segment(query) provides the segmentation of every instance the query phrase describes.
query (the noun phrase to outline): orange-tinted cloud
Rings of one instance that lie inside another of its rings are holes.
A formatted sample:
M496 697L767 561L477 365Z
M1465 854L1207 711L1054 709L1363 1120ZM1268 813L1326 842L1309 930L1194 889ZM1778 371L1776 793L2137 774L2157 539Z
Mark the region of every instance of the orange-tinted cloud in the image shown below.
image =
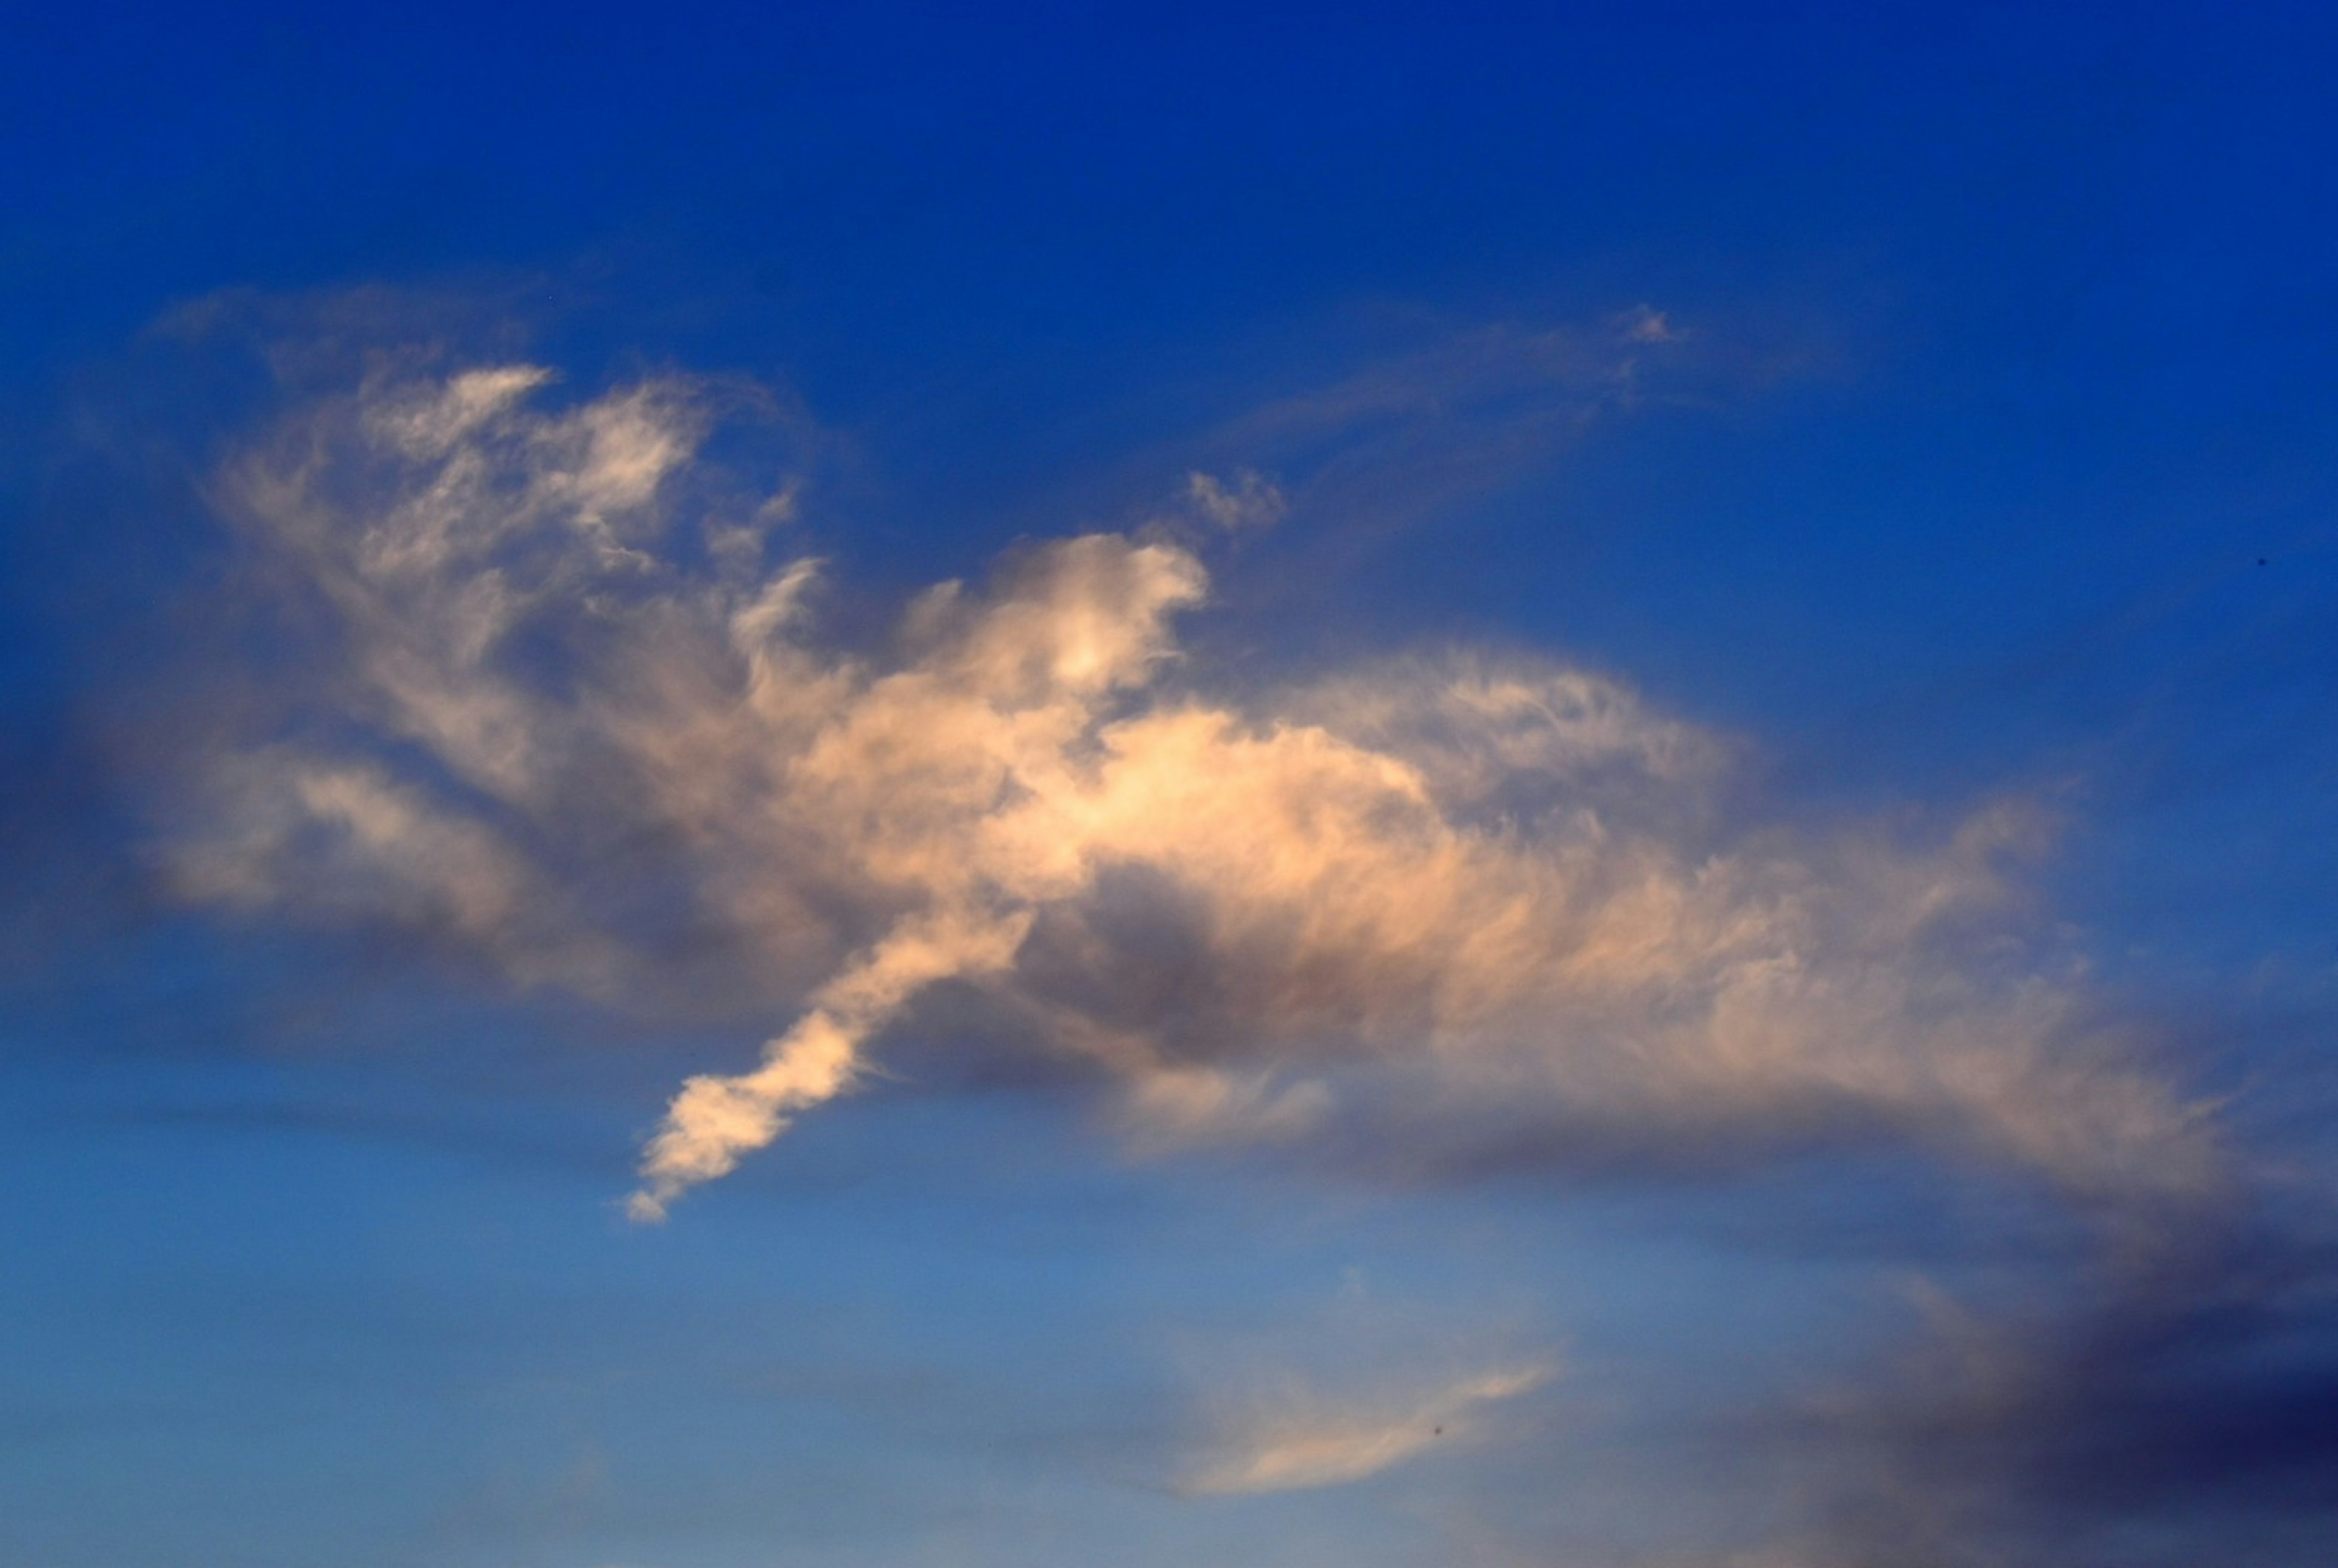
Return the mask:
M693 985L798 1014L748 1073L690 1078L647 1149L632 1211L649 1219L857 1081L872 1041L943 982L982 993L1017 1028L1116 1074L1141 1136L1466 1142L1474 1132L1665 1152L1709 1140L1788 1142L1845 1125L2015 1163L2097 1200L2188 1193L2213 1183L2215 1154L2195 1111L2090 1030L2076 977L2002 952L2017 903L2001 866L2030 820L2018 805L1987 808L1941 842L1915 846L1852 824L1822 833L1729 829L1711 809L1733 748L1598 675L1513 658L1395 662L1243 701L1192 692L1176 681L1175 619L1208 593L1201 560L1164 539L1095 533L1036 547L983 589L943 583L917 599L882 656L824 646L810 612L819 564L772 559L767 533L789 508L701 505L691 480L709 416L686 382L653 382L539 412L545 371L512 366L444 377L389 376L300 413L227 471L219 492L314 644L265 723L220 728L170 860L191 896L424 928L515 977L651 1011Z

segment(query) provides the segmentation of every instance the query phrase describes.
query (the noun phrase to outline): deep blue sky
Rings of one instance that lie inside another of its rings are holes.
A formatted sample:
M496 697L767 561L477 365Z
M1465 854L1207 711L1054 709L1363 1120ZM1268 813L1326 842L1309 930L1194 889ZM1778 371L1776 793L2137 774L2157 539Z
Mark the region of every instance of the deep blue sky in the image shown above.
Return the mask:
M6 1204L0 1230L0 1563L438 1565L1609 1563L2325 1563L2338 1548L2338 1348L2327 1230L2338 994L2338 24L2312 5L1631 5L1505 7L52 7L0 33L0 574L5 574ZM684 1073L735 1067L756 1030L511 987L399 933L189 906L156 886L187 711L283 655L222 637L219 465L339 375L329 351L272 380L261 361L336 336L553 366L576 397L668 371L773 387L785 411L741 449L810 474L800 544L832 561L844 640L868 644L905 595L1038 539L1141 524L1199 472L1259 471L1290 500L1281 523L1218 544L1180 679L1250 694L1449 644L1557 658L1613 675L1734 749L1726 821L1939 837L1993 799L2034 800L2057 824L2019 876L2036 958L2187 1095L2215 1096L2242 1192L2177 1280L2123 1277L2086 1220L1985 1161L1820 1144L1770 1163L1488 1161L1419 1181L1282 1155L1132 1153L1086 1082L902 1035L901 1075L827 1110L653 1231L615 1218L641 1142ZM1309 1388L1318 1415L1525 1361L1565 1368L1457 1447L1317 1488L1216 1497L1178 1485L1244 1387ZM2037 1398L1991 1414L1935 1397L1941 1324L1993 1318ZM1884 1519L1910 1474L1939 1485L1939 1505ZM1629 345L1654 310L1678 343Z

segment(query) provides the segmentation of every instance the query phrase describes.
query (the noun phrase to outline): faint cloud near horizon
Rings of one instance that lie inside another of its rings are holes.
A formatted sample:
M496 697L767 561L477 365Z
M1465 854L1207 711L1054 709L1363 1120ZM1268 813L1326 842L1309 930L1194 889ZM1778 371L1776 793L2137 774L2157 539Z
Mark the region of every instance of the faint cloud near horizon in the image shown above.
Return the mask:
M1362 1396L1331 1396L1290 1379L1227 1422L1181 1484L1181 1491L1191 1496L1242 1495L1345 1485L1365 1480L1445 1446L1460 1447L1486 1437L1479 1416L1487 1407L1520 1397L1547 1386L1558 1373L1555 1362L1540 1361L1490 1367L1436 1385L1384 1390Z

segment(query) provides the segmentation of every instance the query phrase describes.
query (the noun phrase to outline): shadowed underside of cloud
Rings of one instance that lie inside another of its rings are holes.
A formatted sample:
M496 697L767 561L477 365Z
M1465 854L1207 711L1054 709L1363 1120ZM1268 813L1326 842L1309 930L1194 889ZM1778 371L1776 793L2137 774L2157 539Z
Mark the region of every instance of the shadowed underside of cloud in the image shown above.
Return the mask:
M1172 527L1031 545L980 588L944 582L915 599L882 652L829 646L816 629L820 564L777 548L793 495L751 506L696 482L710 404L690 382L660 379L551 407L545 370L503 365L445 375L392 368L298 410L221 472L215 495L252 547L250 581L300 640L301 657L252 671L247 699L201 722L190 788L172 808L163 851L176 887L192 898L423 933L525 985L552 985L650 1014L706 1004L793 1014L750 1071L689 1078L645 1152L634 1213L653 1219L865 1073L876 1036L954 995L1044 1048L1109 1072L1140 1139L1596 1143L1663 1165L1717 1141L1759 1151L1851 1135L1906 1140L2028 1170L2092 1202L2140 1212L2210 1191L2218 1160L2196 1111L2122 1054L2072 973L2025 946L2006 863L2035 831L2034 813L2000 802L1925 844L1854 824L1822 834L1732 827L1713 808L1732 749L1596 674L1462 656L1383 663L1297 690L1212 696L1179 683L1175 619L1205 602L1208 573ZM1254 482L1196 485L1203 510L1250 495L1245 520L1272 513Z
M2338 1314L2333 1314L2325 1226L2252 1226L2053 1308L1978 1313L1927 1285L1912 1291L1925 1328L1887 1367L1773 1420L1754 1441L1786 1451L1803 1446L1812 1531L1801 1553L1813 1563L2174 1564L2200 1561L2204 1536L2216 1541L2215 1561L2291 1563L2325 1562L2338 1501L2328 1482L2338 1461Z

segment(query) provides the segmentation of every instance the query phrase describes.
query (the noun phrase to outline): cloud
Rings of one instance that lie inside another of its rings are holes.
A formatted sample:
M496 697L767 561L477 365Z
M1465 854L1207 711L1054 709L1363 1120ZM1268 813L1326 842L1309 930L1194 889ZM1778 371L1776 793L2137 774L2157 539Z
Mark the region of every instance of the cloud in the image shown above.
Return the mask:
M1446 516L1535 471L1604 418L1647 396L1652 384L1685 390L1695 379L1672 345L1636 342L1626 335L1529 322L1498 322L1447 328L1248 410L1210 436L1204 449L1226 467L1262 466L1279 475L1276 511L1329 521L1342 540L1374 536Z
M1618 318L1617 332L1626 342L1647 345L1677 343L1686 335L1672 323L1666 313L1642 303Z
M830 646L818 632L822 564L781 548L797 493L775 505L702 481L713 399L680 377L558 401L548 371L510 364L441 375L393 368L300 407L222 471L214 493L250 547L250 582L300 653L250 671L256 696L206 720L161 852L188 897L423 937L508 977L642 1013L789 1014L752 1068L689 1078L645 1151L633 1213L649 1220L865 1077L872 1044L923 1010L955 1009L956 1034L1003 1033L1110 1075L1141 1140L1276 1139L1407 1161L1486 1147L1617 1153L1655 1166L1857 1137L1913 1142L2029 1171L2091 1203L2133 1211L2194 1200L2217 1185L2218 1156L2205 1120L2099 1024L2080 975L2024 941L2017 866L2038 814L2005 801L1926 841L1853 823L1818 832L1734 825L1716 809L1736 749L1597 673L1464 653L1383 662L1292 689L1209 694L1183 681L1176 622L1210 593L1202 559L1166 539L1097 533L1030 545L979 587L944 582L916 598L882 650ZM1209 495L1255 507L1272 492L1243 483Z
M1230 532L1269 527L1288 513L1288 504L1280 488L1254 470L1243 469L1229 481L1198 471L1188 475L1186 500L1203 517Z
M2276 1545L2285 1534L2309 1544L2299 1561L2322 1554L2319 1540L2338 1513L2325 1480L2338 1455L2338 1318L2330 1298L2327 1228L2256 1223L2205 1239L2182 1259L2162 1256L2150 1269L2096 1279L2074 1299L1979 1310L1923 1279L1908 1289L1923 1329L1887 1367L1808 1401L1768 1434L1773 1444L1802 1446L1819 1562L1869 1562L1890 1543L1922 1543L1930 1561L2027 1563L2197 1560L2200 1523L2215 1521L2219 1550L2235 1561L2291 1561ZM2137 1532L2166 1539L2165 1556L2136 1556Z
M1235 1421L1188 1477L1184 1490L1194 1495L1248 1494L1348 1485L1369 1478L1438 1447L1462 1446L1479 1435L1476 1418L1485 1406L1519 1397L1547 1385L1556 1374L1547 1364L1527 1364L1482 1371L1434 1388L1360 1401L1331 1401L1298 1386L1285 1387L1276 1401L1255 1407Z

